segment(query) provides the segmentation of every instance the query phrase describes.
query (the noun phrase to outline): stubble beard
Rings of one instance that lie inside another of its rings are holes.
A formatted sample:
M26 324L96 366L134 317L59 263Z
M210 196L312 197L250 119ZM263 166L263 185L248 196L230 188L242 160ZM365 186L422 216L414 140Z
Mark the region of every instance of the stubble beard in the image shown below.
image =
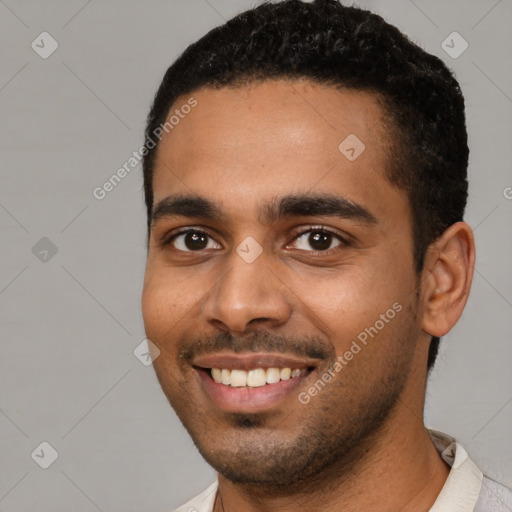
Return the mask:
M215 449L192 429L188 429L200 453L213 468L231 482L259 490L266 495L288 495L294 493L304 493L321 482L324 486L329 479L338 480L352 476L359 461L372 449L402 393L409 373L407 361L404 360L388 369L386 379L380 380L378 388L366 390L365 395L354 400L343 399L343 393L354 387L338 381L337 389L325 389L317 395L318 402L300 406L305 411L298 421L300 427L297 434L290 437L277 426L270 430L267 425L273 423L271 414L227 414L226 438L222 442L223 448Z

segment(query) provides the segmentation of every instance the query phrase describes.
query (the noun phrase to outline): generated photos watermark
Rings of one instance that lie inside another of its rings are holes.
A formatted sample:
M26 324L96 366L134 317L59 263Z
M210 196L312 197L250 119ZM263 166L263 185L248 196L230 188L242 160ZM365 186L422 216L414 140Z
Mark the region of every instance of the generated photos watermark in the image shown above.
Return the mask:
M161 140L164 133L168 133L176 127L191 111L198 103L195 98L190 97L187 102L183 104L172 113L168 118L165 123L160 125L152 132L152 136L148 137L143 145L136 150L132 154L117 171L110 176L101 186L94 188L93 193L94 198L101 201L128 175L136 168L143 158L148 152L156 147L157 143L156 139Z
M350 361L368 344L369 338L372 339L388 324L402 311L403 307L400 303L396 302L385 313L381 314L378 320L371 326L367 327L359 333L355 339L353 339L349 349L342 354L338 356L334 364L306 391L299 393L298 400L301 404L306 405L311 401L311 398L317 396L325 387L329 383L338 376L342 369L349 364Z

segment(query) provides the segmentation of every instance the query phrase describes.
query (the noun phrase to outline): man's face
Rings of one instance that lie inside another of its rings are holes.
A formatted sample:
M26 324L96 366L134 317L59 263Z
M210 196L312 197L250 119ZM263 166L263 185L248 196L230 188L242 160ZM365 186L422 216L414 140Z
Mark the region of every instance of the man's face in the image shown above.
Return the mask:
M355 91L341 91L309 82L271 81L238 88L202 89L192 94L198 105L165 136L158 149L153 182L155 219L151 232L142 303L146 335L162 351L153 364L163 390L207 462L235 482L285 484L309 478L335 462L348 464L356 451L399 407L399 397L413 385L410 370L420 366L416 348L422 321L418 312L410 209L405 193L391 185L384 175L389 162L389 139L381 121L382 111L374 95ZM181 98L171 110L178 108L189 98Z

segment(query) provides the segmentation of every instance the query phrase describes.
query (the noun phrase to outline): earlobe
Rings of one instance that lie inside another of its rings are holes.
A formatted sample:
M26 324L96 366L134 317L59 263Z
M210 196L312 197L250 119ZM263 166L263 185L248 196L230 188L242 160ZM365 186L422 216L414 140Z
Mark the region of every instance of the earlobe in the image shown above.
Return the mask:
M422 282L423 314L422 329L432 336L440 337L445 335L456 323L460 317L467 301L473 277L475 258L475 245L472 230L466 222L457 222L448 228L430 247L427 254Z

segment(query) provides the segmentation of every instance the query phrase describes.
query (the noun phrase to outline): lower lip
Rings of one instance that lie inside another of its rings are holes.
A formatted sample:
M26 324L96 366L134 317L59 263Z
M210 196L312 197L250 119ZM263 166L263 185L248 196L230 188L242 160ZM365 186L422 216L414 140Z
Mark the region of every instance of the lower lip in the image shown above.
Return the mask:
M301 386L311 373L310 371L306 375L258 387L233 387L222 384L216 383L211 376L209 370L195 368L200 378L202 386L208 396L216 406L226 412L243 413L253 413L260 412L274 408L279 405L288 398L298 396L297 389Z

